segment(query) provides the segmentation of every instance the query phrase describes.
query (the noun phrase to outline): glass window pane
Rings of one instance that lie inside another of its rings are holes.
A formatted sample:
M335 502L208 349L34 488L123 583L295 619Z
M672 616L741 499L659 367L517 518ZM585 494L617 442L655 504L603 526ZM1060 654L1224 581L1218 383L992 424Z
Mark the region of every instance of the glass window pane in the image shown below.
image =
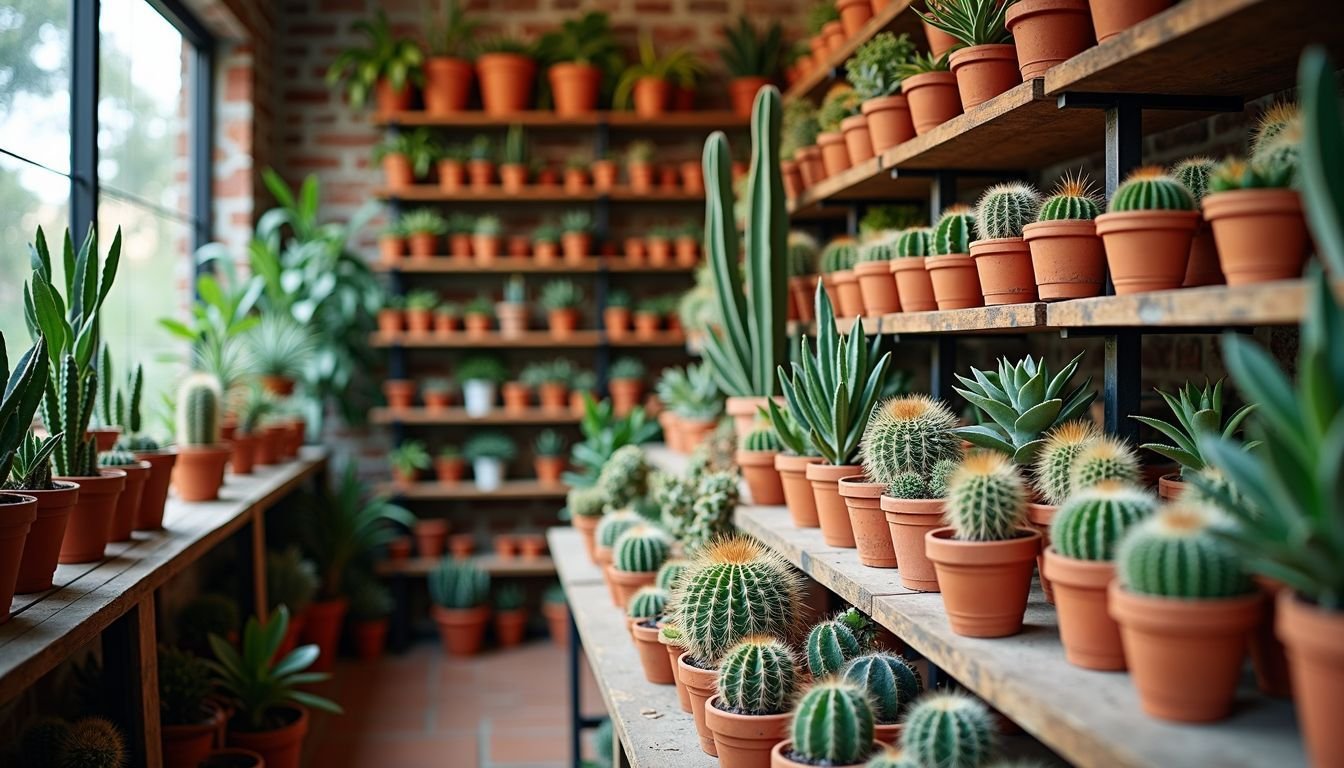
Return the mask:
M12 357L17 355L12 350L28 345L29 339L23 315L22 289L29 274L29 245L33 240L36 229L41 225L50 248L59 249L69 221L69 181L67 177L0 154L0 332L4 333Z
M0 148L62 172L69 172L70 97L69 93L70 41L69 0L8 0L0 5Z

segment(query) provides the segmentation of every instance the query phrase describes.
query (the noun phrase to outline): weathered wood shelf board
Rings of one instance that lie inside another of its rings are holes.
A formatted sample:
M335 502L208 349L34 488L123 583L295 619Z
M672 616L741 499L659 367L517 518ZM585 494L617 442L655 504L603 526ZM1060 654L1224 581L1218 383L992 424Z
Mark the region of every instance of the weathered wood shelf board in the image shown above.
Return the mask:
M432 425L525 425L570 424L578 423L580 416L567 409L557 411L534 408L521 412L511 412L498 408L483 416L469 416L464 408L456 407L438 410L432 410L424 408L398 409L379 407L372 410L371 419L375 424Z
M555 564L550 556L529 559L521 557L503 558L493 554L473 556L470 560L475 566L495 576L510 577L546 576L555 574ZM443 559L416 557L398 561L381 561L375 569L379 575L425 576L437 568Z
M438 255L428 258L405 258L393 265L382 263L375 265L374 270L386 273L460 275L478 273L503 274L559 274L563 275L607 272L625 274L690 274L696 266L637 264L631 264L624 260L593 256L577 262L563 260L551 263L542 263L531 257L501 257L489 263L481 264L470 258L462 258L445 255Z
M628 334L619 338L606 337L606 341L610 346L624 348L651 347L681 347L687 345L687 337L682 331L659 331L653 336L643 336L632 334Z
M538 348L553 347L582 348L595 347L601 342L602 334L595 330L580 330L560 339L545 331L530 331L519 334L506 336L496 332L480 335L469 335L462 331L444 335L430 334L386 334L375 332L371 337L371 344L376 347L400 346L409 348L466 349L491 348Z
M325 465L327 453L321 448L305 448L299 459L281 465L258 467L252 476L227 475L219 501L189 504L170 497L165 511L163 532L134 532L132 542L109 546L106 557L98 563L58 566L52 590L16 598L11 619L0 626L0 702L8 701L81 647L95 639L108 626L213 547L249 522L259 522L261 513Z
M1011 332L1036 332L1048 329L1047 304L1039 302L1005 305L942 311L898 313L877 317L863 318L865 333L904 334ZM839 327L848 332L853 326L853 319L839 322Z
M411 500L515 500L564 498L569 487L562 484L544 484L533 479L507 480L498 488L484 491L468 480L456 483L420 482L408 486L386 483L380 486L381 492L400 499Z
M551 552L557 575L563 585L603 585L604 581L601 572L588 556L580 534L572 526L564 525L548 529L547 533L548 545Z
M920 31L920 19L907 9L912 5L911 0L890 0L889 4L880 12L874 15L864 27L846 41L839 51L831 55L824 66L814 68L808 75L797 82L785 92L785 98L820 98L835 79L837 72L859 47L881 32L909 33L919 47L924 48L924 39Z
M536 129L571 130L590 129L602 126L640 132L699 130L735 130L747 128L750 120L726 110L700 110L669 112L654 118L643 117L632 112L604 111L572 116L560 115L550 110L528 110L505 115L489 114L481 110L468 110L445 115L432 115L422 110L406 110L387 115L374 115L375 124L386 126L424 126L449 129L505 129L513 125Z
M679 203L703 203L703 194L685 192L681 189L638 192L626 187L619 187L604 193L591 189L578 193L570 193L561 188L526 187L517 191L506 191L497 185L482 189L465 188L460 191L445 191L436 185L422 184L401 189L379 188L374 191L374 196L380 200L429 203L548 203L567 204L590 203L605 199L611 202L660 204Z

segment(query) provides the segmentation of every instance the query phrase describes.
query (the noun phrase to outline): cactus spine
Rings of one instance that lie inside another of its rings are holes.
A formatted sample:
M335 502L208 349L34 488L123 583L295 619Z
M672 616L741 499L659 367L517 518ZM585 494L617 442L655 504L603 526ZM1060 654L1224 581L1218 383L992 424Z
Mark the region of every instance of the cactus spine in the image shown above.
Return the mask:
M862 653L860 641L849 627L837 619L816 624L809 632L806 642L806 651L808 667L814 678L820 679L840 672L848 661Z
M1156 499L1146 492L1129 485L1113 481L1105 481L1072 497L1057 511L1051 525L1051 542L1056 551L1063 556L1082 560L1109 561L1114 558L1117 545L1131 527L1152 515L1157 507Z
M1186 211L1195 209L1195 201L1190 192L1182 183L1166 173L1163 168L1156 166L1137 169L1115 192L1110 202L1109 211L1116 212L1166 210L1170 211L1179 210Z
M752 715L772 715L787 711L797 689L797 675L792 652L786 644L770 636L751 636L736 645L727 652L719 666L718 691L722 705L730 712Z
M1139 479L1139 463L1135 452L1122 441L1112 436L1104 435L1095 439L1081 449L1073 460L1069 475L1070 491L1076 493L1108 480L1136 484Z
M852 237L839 237L828 243L821 255L821 271L827 274L852 268L857 259L857 243Z
M929 483L917 474L912 472L906 472L896 476L888 486L886 495L897 499L906 499L917 500L935 498L930 491Z
M615 569L627 572L655 572L669 556L671 551L671 539L660 529L645 525L637 525L630 528L616 540L613 549L613 565Z
M600 547L613 548L618 538L629 529L641 523L642 519L639 515L628 509L610 511L604 515L598 523L594 530L595 543Z
M981 235L984 239L1021 238L1023 226L1036 220L1041 206L1041 196L1033 186L1019 182L1010 182L993 186L984 193L977 204L976 219Z
M896 255L901 258L925 257L931 254L931 246L933 231L932 227L914 227L901 232L896 241Z
M1213 528L1221 522L1219 513L1213 508L1191 504L1170 504L1135 527L1123 538L1116 556L1118 579L1124 587L1135 593L1183 599L1214 599L1236 597L1247 594L1252 588L1249 578L1242 569L1237 554L1213 533Z
M445 558L428 577L428 587L430 596L435 604L445 609L460 610L475 608L485 604L490 590L490 575L469 562L461 562Z
M969 252L969 244L979 238L976 219L970 207L959 204L950 207L937 222L931 244L931 255L965 254Z
M911 709L901 736L901 744L906 756L920 766L936 766L940 768L978 768L986 763L993 749L993 723L989 711L981 702L964 695L952 693L934 693L921 698Z
M790 733L794 752L806 762L813 764L842 766L862 762L873 752L874 719L872 709L863 691L849 682L827 681L815 685L805 692L795 709Z
M658 569L655 580L656 586L670 593L690 567L690 562L682 558L670 558Z
M1102 434L1091 422L1076 420L1059 425L1048 434L1033 466L1033 474L1037 488L1048 504L1061 505L1070 495L1072 489L1070 475L1076 457Z
M627 608L627 615L632 618L647 619L661 616L665 610L668 596L666 591L655 586L647 586L639 589L632 595Z
M1185 159L1171 168L1171 175L1189 190L1195 203L1200 203L1207 193L1211 173L1216 164L1213 159L1203 156L1198 156Z
M1101 213L1100 205L1090 183L1080 175L1066 177L1060 181L1052 195L1042 203L1037 221L1077 220L1091 220Z
M948 488L946 516L949 525L956 531L956 539L966 541L999 541L1013 538L1025 521L1026 493L1023 481L1015 465L1005 456L997 452L983 451L972 453L952 476Z
M183 382L178 394L176 410L177 414L177 440L179 444L201 446L218 444L220 440L220 410L221 390L218 380L212 375L199 373L188 376Z
M72 725L57 763L58 768L123 768L126 764L125 739L112 723L102 717L87 717Z
M958 425L955 415L940 401L920 394L889 399L874 410L860 445L860 456L866 474L872 481L889 485L896 483L899 476L910 473L927 482L936 463L946 460L957 461L961 455L961 441L950 431Z
M773 429L767 428L762 428L755 430L747 435L743 444L743 448L748 451L773 451L777 452L782 450L782 444Z
M880 723L894 723L899 721L909 703L923 692L923 683L909 662L899 655L878 652L856 657L844 667L842 675L845 680L863 688L872 704L876 721Z
M616 450L611 456L601 470L596 485L607 499L609 504L616 508L627 507L646 495L648 488L648 479L650 472L650 466L642 448L635 445L626 445Z

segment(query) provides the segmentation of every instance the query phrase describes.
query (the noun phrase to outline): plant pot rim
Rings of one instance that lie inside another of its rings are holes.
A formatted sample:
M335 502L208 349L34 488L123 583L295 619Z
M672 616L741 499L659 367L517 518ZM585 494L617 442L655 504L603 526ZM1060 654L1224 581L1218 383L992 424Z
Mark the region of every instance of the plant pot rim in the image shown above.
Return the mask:
M760 715L740 714L727 711L717 705L722 701L720 694L716 693L706 700L705 707L706 720L717 719L726 723L766 723L771 722L786 723L791 720L793 713L789 710L779 713ZM769 736L749 739L753 741L768 741ZM718 734L719 730L711 726L711 730Z
M775 458L775 467L782 472L805 472L807 465L820 463L824 461L823 457L815 456L800 455L784 452L779 452Z
M885 512L895 515L936 515L941 517L946 502L946 498L930 499L901 499L884 494L880 499L880 508Z
M1134 211L1111 212L1100 214L1095 220L1097 235L1138 230L1168 229L1173 230L1193 230L1197 227L1200 213L1193 210L1142 210Z
M853 268L856 278L866 276L878 276L890 274L892 270L890 265L890 261L868 261L855 264Z
M935 71L913 75L902 80L902 89L907 95L911 89L916 89L922 86L949 85L955 87L956 83L955 74L950 71Z
M1031 502L1027 502L1027 518L1031 523L1049 528L1059 508L1058 505L1054 505Z
M600 68L592 64L580 61L561 61L551 64L548 68L548 72L552 72L559 70L562 72L596 72L600 74Z
M944 268L961 268L974 266L974 261L969 253L957 253L955 254L946 254L924 257L924 265L926 270L930 270Z
M1017 54L1015 45L1011 43L1000 43L969 46L956 49L950 54L948 60L949 66L954 72L958 66L989 60L1010 60L1016 65Z
M1025 253L1027 246L1024 237L1008 237L1006 238L989 238L977 240L970 243L970 257L975 258L981 255L995 255L1000 253L1016 251Z
M810 481L838 483L841 478L858 474L862 471L861 465L850 464L838 465L833 465L825 463L808 463L805 469L805 476Z
M1108 610L1112 618L1121 624L1141 631L1165 635L1201 635L1213 631L1229 632L1239 629L1248 629L1259 621L1264 594L1256 589L1245 596L1213 599L1188 599L1165 597L1135 593L1123 587L1117 577L1107 588Z
M1067 13L1088 14L1089 5L1087 0L1017 0L1008 8L1005 20L1005 25L1010 31L1015 22L1020 22L1024 17L1046 13Z
M835 284L846 283L851 283L855 281L856 277L852 269L846 269L842 270L837 270L828 274L829 281Z
M816 146L838 144L845 142L842 131L824 131L818 133L816 141Z
M771 766L779 764L789 766L798 766L798 768L812 768L811 764L794 760L787 755L792 752L792 740L788 739L779 742L771 749ZM881 749L880 743L874 740L872 750L866 759L858 763L834 766L831 768L861 768L876 753Z
M854 130L858 130L866 128L867 122L867 116L863 114L858 114L843 119L840 124L841 134Z
M900 271L918 270L922 271L926 271L926 257L897 257L892 259L888 262L890 270L893 274Z
M1114 561L1106 560L1084 560L1061 555L1054 546L1045 548L1043 556L1043 568L1045 575L1051 582L1083 589L1104 590L1115 577L1116 567Z
M436 604L431 606L433 617L436 623L444 625L470 625L484 622L488 620L490 611L489 606L483 605L465 609L446 608Z
M109 467L101 467L97 476L53 476L53 482L58 481L77 482L80 490L93 495L99 495L118 492L124 487L127 473L120 469ZM226 445L219 448L220 452L231 453L231 448Z
M1339 628L1344 625L1344 612L1327 611L1305 600L1290 589L1280 589L1274 600L1276 608L1275 634L1280 640L1304 655L1331 657L1335 663L1344 663L1344 646L1337 642Z
M843 497L877 499L884 495L888 486L883 483L872 482L863 474L856 474L843 477L838 480L839 494Z
M1025 528L1019 528L1020 535L1012 539L995 541L962 541L954 539L955 531L952 527L940 527L925 533L925 549L927 557L932 561L946 564L975 566L1019 562L1034 558L1039 554L1042 537L1041 532Z
M1245 216L1268 216L1300 213L1302 206L1300 192L1291 188L1269 188L1265 189L1242 189L1208 193L1201 203L1201 212L1205 220L1214 221L1221 218Z
M477 55L476 60L477 65L479 66L487 62L495 63L509 61L525 61L528 63L535 63L535 59L527 54L510 52L487 52Z
M866 115L876 112L892 109L908 108L908 99L904 93L899 92L885 96L874 97L863 101L860 106L861 112Z
M231 453L232 450L230 445L226 443L215 443L217 444L195 445L178 445L177 448L180 456L184 457L191 454L202 455ZM290 429L284 425L271 425L267 429L286 430Z
M616 582L626 586L633 586L640 583L651 582L656 576L657 571L637 571L633 572L620 570L612 564L607 566L611 579Z
M1029 242L1036 238L1067 236L1075 237L1080 236L1096 236L1096 225L1093 219L1077 220L1057 220L1039 221L1026 224L1023 228L1023 239Z
M781 452L770 450L763 451L739 449L734 454L735 463L742 467L764 467L774 469L777 455Z
M634 635L634 639L639 642L655 643L659 641L660 628L657 626L651 627L643 626L643 622L652 617L628 617L636 619L631 626L631 630Z
M706 669L689 663L690 653L688 649L680 655L677 661L679 669L678 678L689 687L700 689L710 688L716 684L719 673L719 669ZM695 683L687 675L693 678L699 676Z

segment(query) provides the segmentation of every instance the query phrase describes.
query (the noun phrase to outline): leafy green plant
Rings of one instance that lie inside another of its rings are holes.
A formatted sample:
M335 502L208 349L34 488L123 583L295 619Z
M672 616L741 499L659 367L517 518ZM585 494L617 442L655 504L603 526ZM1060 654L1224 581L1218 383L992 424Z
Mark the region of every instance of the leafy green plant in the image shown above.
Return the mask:
M908 61L898 64L896 73L904 80L917 75L924 74L949 71L949 64L948 59L951 52L945 52L937 57L930 52L912 54Z
M836 132L840 130L840 124L845 119L859 113L861 99L858 93L851 87L844 85L839 85L831 89L827 94L818 110L817 117L819 127L822 132Z
M1002 3L997 0L927 0L927 12L920 14L926 23L950 35L966 47L992 44L1011 43L1012 37L1005 24L1007 10L1011 3Z
M534 453L540 457L556 457L564 455L566 444L560 433L552 429L545 429L538 434L534 442Z
M457 378L462 381L489 381L497 383L504 381L507 376L507 370L502 362L496 357L483 355L476 355L464 358L458 365L456 371Z
M722 414L724 405L722 395L707 364L688 366L680 378L674 377L664 392L660 380L659 396L673 412L684 418L699 421L715 420Z
M1184 478L1204 468L1206 462L1200 450L1200 437L1205 434L1213 434L1228 440L1234 436L1247 416L1255 410L1255 403L1244 405L1223 421L1223 379L1210 386L1207 382L1201 390L1189 383L1173 394L1157 390L1174 415L1176 424L1149 417L1135 415L1130 417L1162 433L1171 443L1144 443L1140 447L1157 453L1181 465L1181 474Z
M431 53L436 56L446 56L470 59L474 52L476 36L480 26L479 22L470 18L460 0L446 0L441 14L429 15L425 26Z
M31 461L23 461L23 473L14 472L16 460L27 441L34 416L44 395L50 362L47 351L45 338L39 334L34 345L18 359L16 366L11 372L3 333L0 333L0 381L5 382L0 399L0 489L28 490L28 483L38 479L31 477L29 467L35 464L45 465L50 455L59 444L59 433L49 442L42 445Z
M473 435L466 440L463 447L463 455L469 462L484 459L491 459L508 462L514 459L517 454L517 446L515 442L502 432L492 431L483 431Z
M780 66L783 46L782 29L778 21L772 21L764 32L759 32L746 15L739 15L733 24L720 28L726 43L717 49L729 75L734 78L757 77L772 78Z
M1298 72L1301 112L1300 168L1304 210L1321 258L1334 275L1344 274L1344 177L1339 172L1344 144L1344 122L1336 96L1339 90L1334 65L1326 49L1320 46L1311 46L1302 54Z
M404 156L411 164L415 177L420 178L427 176L434 163L439 158L439 149L434 138L427 128L422 127L407 131L400 131L387 137L374 148L374 162L380 162L386 157L394 155Z
M798 150L815 144L819 128L815 107L808 100L798 99L787 102L783 109L781 136L779 147L779 158L783 161L793 161ZM790 240L794 233L790 232Z
M646 368L640 359L628 356L617 359L611 366L608 372L610 379L642 379L646 374Z
M618 79L613 96L613 106L617 109L628 109L636 85L641 78L652 78L667 81L683 87L691 87L704 71L703 66L690 50L683 48L677 48L662 57L658 56L651 34L641 34L639 41L637 62L626 67Z
M428 452L424 443L416 440L405 441L389 452L389 462L393 469L403 475L410 476L417 472L429 469L431 462Z
M1090 391L1091 377L1065 392L1082 356L1081 352L1053 376L1044 361L1029 356L1016 363L1001 357L997 371L982 371L972 368L971 378L956 374L962 386L953 389L993 422L958 428L956 434L976 446L1004 453L1020 464L1030 465L1044 444L1044 434L1054 426L1079 418L1095 397L1095 391Z
M391 503L386 497L368 493L353 464L348 463L333 491L307 509L307 524L303 527L306 537L306 548L315 561L321 580L321 595L328 600L342 594L342 577L354 564L361 561L401 533L397 526L412 528L416 517L403 507ZM428 457L422 446L416 460L428 467Z
M498 216L490 215L483 215L477 217L473 225L472 232L474 235L484 237L498 237L502 231L502 222Z
M260 323L247 332L245 340L254 367L259 374L296 379L302 377L314 356L318 354L317 341L304 326L287 316L274 313L264 313Z
M896 35L890 32L883 32L876 35L858 48L845 65L846 77L861 100L865 100L893 95L899 92L903 78L900 67L915 52L916 47L907 34Z
M489 318L494 317L494 303L489 296L483 295L477 295L464 304L464 315L470 316L473 315L483 316Z
M344 80L348 100L356 109L361 108L379 81L384 79L394 90L400 90L410 83L423 84L422 68L425 54L413 40L395 37L384 12L380 10L373 21L361 20L354 23L353 30L366 36L367 44L363 47L349 48L339 54L326 73L326 82L332 87Z
M570 464L579 470L564 473L564 481L572 487L587 488L595 484L602 469L617 450L628 445L639 445L649 442L659 435L658 423L649 420L642 407L637 407L622 417L616 416L610 400L596 401L590 396L584 395L584 412L579 424L583 439L572 446Z
M489 596L491 580L489 574L469 561L462 561L445 558L439 564L428 576L428 586L430 597L437 606L452 610L463 610L478 607L485 604Z
M518 377L521 382L531 388L537 388L547 384L567 384L572 376L574 368L573 363L565 358L558 358L550 361L533 363L525 367Z
M592 232L593 228L592 216L588 211L581 209L573 209L562 214L560 221L560 232L567 234L583 234Z
M624 59L607 14L602 12L592 11L578 17L564 21L559 28L542 36L537 45L537 52L540 59L548 64L571 63L595 66L602 71L602 93L609 93L611 85L611 80L623 67Z

